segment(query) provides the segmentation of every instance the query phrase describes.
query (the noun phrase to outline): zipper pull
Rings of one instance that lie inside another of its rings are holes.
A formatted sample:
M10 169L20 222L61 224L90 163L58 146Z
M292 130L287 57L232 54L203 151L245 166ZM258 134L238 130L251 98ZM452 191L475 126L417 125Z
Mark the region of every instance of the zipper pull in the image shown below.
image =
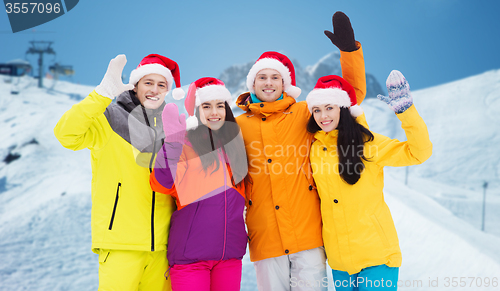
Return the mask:
M156 121L156 117L154 117L154 127L158 126L157 125Z

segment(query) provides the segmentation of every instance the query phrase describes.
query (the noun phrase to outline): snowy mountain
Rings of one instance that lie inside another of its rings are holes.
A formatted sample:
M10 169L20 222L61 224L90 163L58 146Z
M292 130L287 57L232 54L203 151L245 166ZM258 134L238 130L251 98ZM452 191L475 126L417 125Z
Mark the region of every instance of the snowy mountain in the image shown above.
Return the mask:
M297 86L302 89L302 93L297 100L305 100L306 96L314 87L319 77L332 74L341 76L340 56L340 52L332 52L319 60L316 64L302 68L297 60L292 60L295 69ZM246 84L246 78L248 73L254 62L254 61L245 64L232 66L223 71L219 77L224 83L235 99L240 94L248 91ZM366 74L367 84L367 98L372 98L385 92L377 81L374 76L370 74Z
M387 168L385 194L397 228L403 256L403 265L400 270L401 290L453 290L453 279L459 283L463 277L466 286L458 290L497 290L500 277L500 233L499 154L500 130L498 126L500 105L500 69L439 86L413 92L416 106L427 124L434 147L433 156L423 165L410 167L407 186L404 169ZM0 77L0 222L0 290L96 290L98 283L98 257L90 251L90 194L91 172L88 150L73 152L62 147L53 135L53 128L63 113L93 90L93 87L77 85L60 81L53 85L51 80L44 80L48 89L36 89L36 80L24 76L16 86L17 94L11 94L13 84L4 82ZM371 130L396 138L405 139L398 120L385 104L375 99L367 99L363 104ZM255 272L247 254L244 259L243 268L242 290L256 290ZM481 214L482 180L489 182L486 216L486 232L480 231L477 219ZM304 75L319 71L320 65L301 70ZM244 72L245 68L235 66L233 74ZM239 82L232 83L226 80L227 86L238 86Z

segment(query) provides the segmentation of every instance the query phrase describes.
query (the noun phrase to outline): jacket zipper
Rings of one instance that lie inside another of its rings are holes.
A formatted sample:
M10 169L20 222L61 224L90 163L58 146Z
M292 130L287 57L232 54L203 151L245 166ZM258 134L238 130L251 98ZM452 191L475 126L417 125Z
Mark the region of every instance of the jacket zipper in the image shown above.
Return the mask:
M222 164L224 171L224 186L225 190L224 191L225 205L225 210L224 215L225 213L224 230L224 238L223 251L221 260L223 260L225 255L226 246L227 234L227 197L226 186L227 182L226 171L226 162L223 156L222 154L222 157L219 153L219 158L220 156L222 160Z
M154 221L155 203L155 191L152 191L152 199L151 220L151 251L154 252L155 248L154 246L155 244ZM156 149L156 144L157 132L155 128L153 128L154 133L153 148L152 154L149 166L150 173L151 175L153 163L155 157ZM154 122L156 127L156 117L154 117Z
M153 149L149 165L150 174L152 171L152 167L155 156L156 148L156 144L157 132L155 128L151 126L145 110L142 106L143 113L147 126L153 129L154 134L153 145ZM155 191L152 191L152 198L151 219L151 251L154 252L155 248L155 240L154 225L154 221L155 199ZM154 124L156 127L156 115L154 118Z
M154 219L155 201L155 191L153 191L152 194L152 202L151 219L151 250L153 253L155 249L154 246L155 239L154 238Z
M119 191L121 186L121 182L119 182L117 188L115 200L113 209L112 214L110 221L109 228L107 229L112 230L112 228L115 216L117 205L119 197Z

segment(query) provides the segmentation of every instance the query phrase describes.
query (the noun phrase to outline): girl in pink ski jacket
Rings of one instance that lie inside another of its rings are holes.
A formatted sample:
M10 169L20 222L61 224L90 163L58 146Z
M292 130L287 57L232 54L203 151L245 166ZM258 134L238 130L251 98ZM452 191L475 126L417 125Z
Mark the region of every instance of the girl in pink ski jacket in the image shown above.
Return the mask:
M185 102L187 111L191 116L187 121L190 128L185 134L186 123L184 114L179 115L175 104L166 104L162 117L165 133L165 142L157 157L155 167L150 178L152 188L162 193L166 193L175 197L178 209L173 213L167 251L173 290L240 290L242 259L246 251L247 235L244 224L243 213L245 202L243 180L247 170L246 155L239 128L235 121L227 101L231 99L231 95L220 80L213 78L201 78L191 85Z

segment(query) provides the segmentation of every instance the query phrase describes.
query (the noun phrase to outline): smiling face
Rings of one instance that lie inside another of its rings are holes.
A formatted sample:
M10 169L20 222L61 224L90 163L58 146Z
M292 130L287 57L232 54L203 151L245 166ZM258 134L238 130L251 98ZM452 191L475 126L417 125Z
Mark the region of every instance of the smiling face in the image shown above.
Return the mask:
M336 105L325 104L327 105L320 105L312 107L312 111L314 119L320 128L325 132L329 132L336 129L338 125L340 117L340 108Z
M213 100L201 104L199 108L200 116L200 121L209 128L213 130L218 130L223 126L226 116L225 101L219 100Z
M134 90L140 102L145 108L150 109L157 109L164 101L164 99L168 91L167 81L166 81L165 77L158 74L149 74L140 79L136 85Z
M283 81L282 77L279 72L273 69L263 69L257 73L254 83L253 88L258 99L264 102L272 102L278 99L282 95L283 91Z

